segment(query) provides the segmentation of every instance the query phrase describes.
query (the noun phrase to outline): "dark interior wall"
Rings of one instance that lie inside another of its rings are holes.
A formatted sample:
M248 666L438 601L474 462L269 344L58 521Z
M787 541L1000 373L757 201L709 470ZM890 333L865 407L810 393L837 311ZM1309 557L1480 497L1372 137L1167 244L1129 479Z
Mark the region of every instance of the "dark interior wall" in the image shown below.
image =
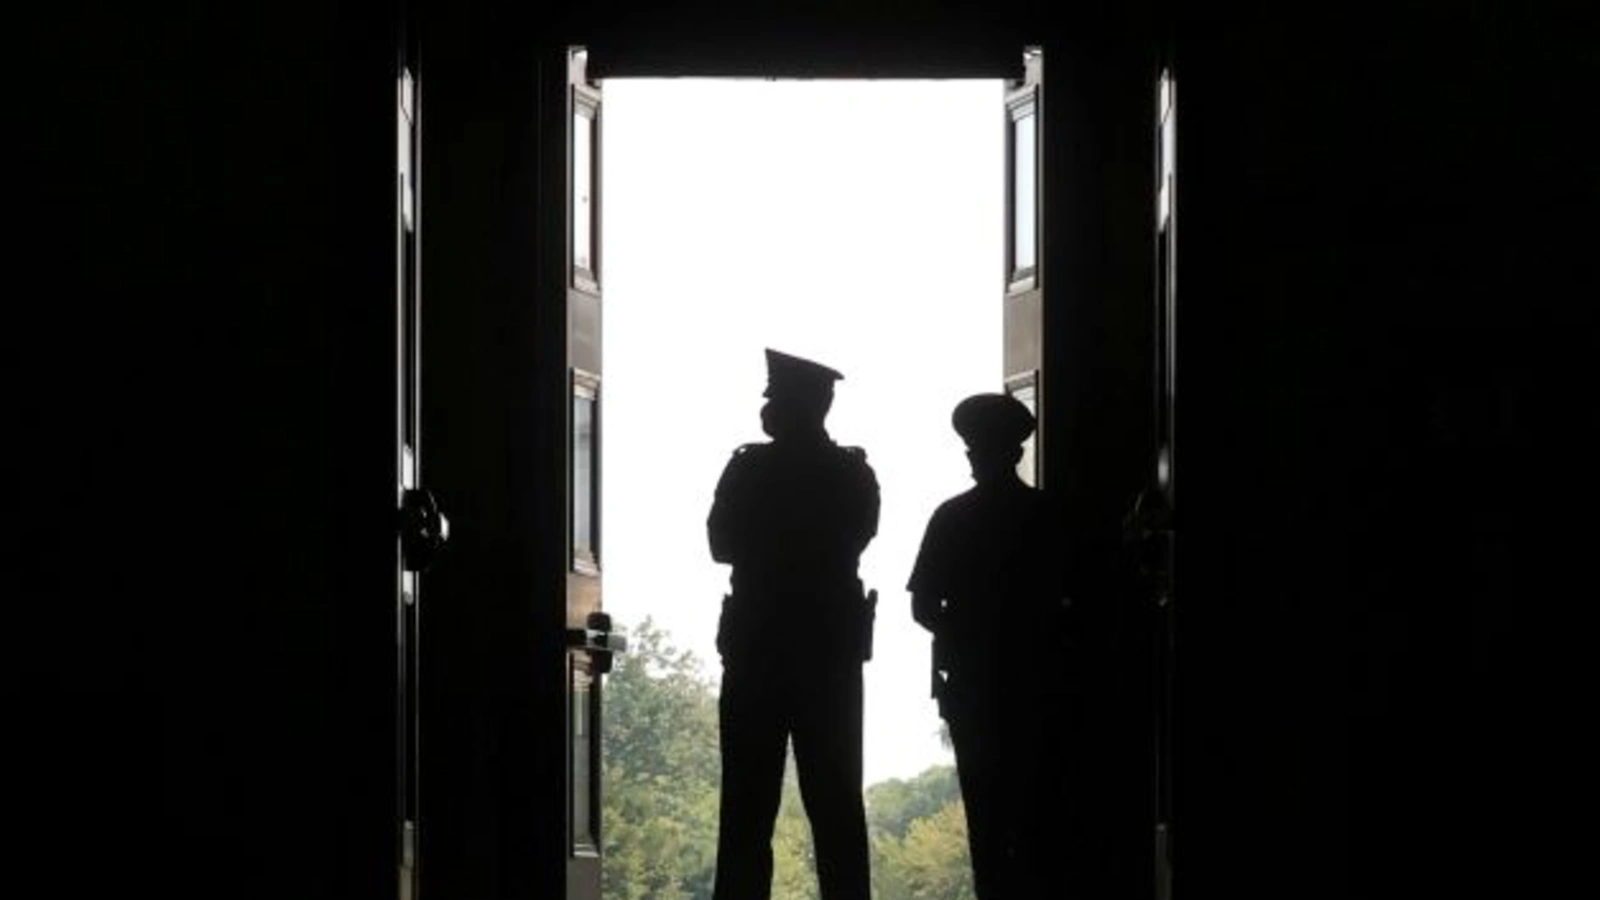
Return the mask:
M1509 738L1487 702L1480 637L1488 601L1507 587L1510 463L1528 319L1501 287L1506 248L1484 238L1504 172L1474 134L1502 98L1499 22L1458 14L1423 15L1408 7L1371 17L1348 10L1259 13L1243 21L1191 12L1179 20L1180 180L1178 868L1182 886L1227 887L1231 896L1276 896L1289 884L1299 896L1407 896L1487 878L1496 850L1462 866L1467 848L1494 845L1493 747Z
M180 11L75 2L25 11L15 141L23 150L10 307L23 313L5 329L21 364L15 431L22 571L7 594L18 615L6 624L6 773L36 805L8 803L9 832L28 835L21 870L7 865L13 894L89 895L90 884L169 895L383 896L392 891L393 453L393 19L292 2Z
M185 330L173 389L181 400L184 482L195 488L172 566L193 592L168 634L166 769L182 820L174 865L213 894L387 896L393 882L393 708L395 563L394 46L393 11L268 4L203 13L170 24L186 38L176 83L149 86L181 95L194 189L176 194L181 213L162 202L159 222L182 236L167 264L187 270L194 279L176 326Z
M125 399L146 394L155 381L128 366L133 357L115 341L116 327L132 320L110 299L130 297L129 280L167 288L180 280L140 265L141 254L164 250L163 235L132 240L119 212L125 201L152 198L154 191L139 189L145 168L157 162L159 145L181 143L172 121L146 145L122 155L110 151L114 138L163 105L114 78L118 61L151 62L134 34L115 28L82 29L69 6L58 16L27 18L19 68L33 74L38 89L20 92L7 138L14 156L13 228L8 243L7 323L1 331L9 377L6 459L12 498L7 543L7 622L0 629L0 670L6 722L0 761L15 842L3 890L13 894L36 873L53 875L69 888L90 880L66 864L89 843L107 799L133 799L123 777L158 759L154 752L130 753L132 765L107 771L104 749L135 727L146 726L153 681L133 665L155 632L128 600L136 596L135 552L105 547L115 527L108 512L123 480L120 459L132 462L140 427L150 420ZM126 862L136 854L125 851L111 858Z
M1246 29L1203 20L1186 23L1179 45L1179 420L1178 424L1179 594L1176 854L1184 888L1208 885L1261 897L1294 883L1297 894L1351 896L1349 827L1371 827L1377 807L1361 808L1350 767L1352 625L1377 598L1357 582L1374 569L1374 513L1357 498L1371 488L1361 470L1386 440L1370 406L1393 346L1351 280L1361 250L1345 167L1352 61L1338 39L1311 25Z

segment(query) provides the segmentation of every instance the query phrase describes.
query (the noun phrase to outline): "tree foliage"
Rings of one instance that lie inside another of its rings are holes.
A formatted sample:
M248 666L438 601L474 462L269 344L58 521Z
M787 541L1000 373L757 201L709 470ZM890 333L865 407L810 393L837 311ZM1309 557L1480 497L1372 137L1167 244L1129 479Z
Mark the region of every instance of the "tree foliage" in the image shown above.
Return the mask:
M898 840L904 838L911 823L915 820L931 816L947 805L960 800L960 791L954 766L938 766L928 769L911 779L893 779L876 784L865 790L869 829L894 835Z
M605 685L603 768L603 895L606 900L709 900L713 884L720 771L715 683L701 675L697 658L673 646L668 635L647 618L630 637L630 651L619 658ZM972 900L964 818L954 767L940 766L909 779L884 781L865 790L876 900ZM792 762L787 767L781 807L774 835L773 897L785 900L817 900L813 845Z
M878 900L972 900L965 814L954 766L936 766L908 780L893 779L873 785L866 790L869 832L872 848L874 894Z
M716 702L711 685L701 678L694 655L671 647L665 634L647 618L630 638L630 652L619 657L605 685L603 712L603 797L602 822L604 896L610 900L685 900L710 897L715 851L719 767Z

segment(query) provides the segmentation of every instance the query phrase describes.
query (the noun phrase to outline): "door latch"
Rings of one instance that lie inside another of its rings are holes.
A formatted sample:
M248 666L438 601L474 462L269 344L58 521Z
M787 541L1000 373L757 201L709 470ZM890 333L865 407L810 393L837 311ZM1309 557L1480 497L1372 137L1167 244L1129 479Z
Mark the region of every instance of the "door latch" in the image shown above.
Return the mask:
M597 611L587 614L585 628L568 628L566 644L569 650L583 650L589 654L593 673L606 674L611 671L614 654L627 651L627 638L625 633L613 629L611 617L607 613Z
M402 566L408 572L422 572L428 567L449 538L449 520L440 512L433 494L425 489L407 489L403 492L401 508L398 512L398 530L401 543Z
M1122 521L1124 547L1130 561L1133 576L1144 592L1160 607L1165 607L1171 601L1171 574L1174 531L1173 514L1165 492L1157 487L1141 491Z

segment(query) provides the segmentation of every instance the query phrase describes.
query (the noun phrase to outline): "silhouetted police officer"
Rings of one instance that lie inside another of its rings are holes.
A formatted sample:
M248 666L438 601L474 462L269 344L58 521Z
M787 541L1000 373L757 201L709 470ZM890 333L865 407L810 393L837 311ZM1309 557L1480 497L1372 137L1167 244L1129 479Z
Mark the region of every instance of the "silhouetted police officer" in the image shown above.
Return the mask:
M1058 817L1043 779L1059 764L1049 749L1049 725L1056 712L1046 700L1053 685L1064 598L1058 562L1060 552L1043 493L1025 484L1016 472L1023 444L1036 425L1024 404L1005 394L979 394L963 400L953 412L953 426L966 444L975 487L942 503L930 519L909 583L915 620L934 633L934 692L952 740L967 818L975 890L979 900L1029 900L1052 895L1044 890L1044 824Z
M788 745L792 736L801 792L813 834L822 900L869 900L868 848L862 793L862 663L870 653L870 613L857 572L859 556L876 533L880 502L876 478L861 449L836 445L823 427L840 373L809 361L767 350L768 380L761 422L771 441L738 447L722 474L707 524L713 559L732 565L732 592L725 600L717 639L723 666L720 700L722 787L714 900L764 900L771 895L772 841Z

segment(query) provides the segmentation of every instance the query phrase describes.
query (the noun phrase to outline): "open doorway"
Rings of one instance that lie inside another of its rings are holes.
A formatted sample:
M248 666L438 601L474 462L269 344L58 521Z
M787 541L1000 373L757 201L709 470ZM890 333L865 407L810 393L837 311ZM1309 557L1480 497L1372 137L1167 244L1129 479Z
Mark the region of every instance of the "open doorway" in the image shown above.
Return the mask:
M1006 286L1007 84L997 79L926 81L615 79L604 84L604 143L597 155L604 290L604 402L599 405L600 467L605 476L597 530L604 563L604 608L634 639L608 681L603 745L605 897L709 896L716 838L716 625L728 573L706 550L705 519L718 475L735 446L764 439L758 421L765 346L813 358L845 373L827 425L835 441L866 448L883 496L878 535L862 557L861 578L880 593L874 657L866 666L864 769L876 886L882 897L910 896L908 882L942 882L949 897L971 896L959 791L929 688L929 636L911 621L905 585L927 518L940 501L970 486L961 443L948 424L951 409L963 396L1004 386L1002 300ZM815 896L808 831L791 784L775 838L775 885L784 896Z
M1020 43L993 40L993 54L965 55L966 31L931 45L900 36L893 47L917 47L917 56L866 66L870 47L839 48L821 39L772 39L787 52L703 56L726 45L636 42L593 34L590 77L571 71L566 32L528 46L538 65L506 68L464 60L457 74L437 64L431 81L432 241L428 242L435 383L427 445L441 484L462 499L457 521L478 521L477 531L458 529L454 563L430 576L437 596L461 599L431 604L432 689L424 723L425 823L419 834L432 885L451 894L526 896L573 888L572 875L582 865L600 871L595 835L610 831L591 801L606 793L596 732L584 711L605 710L606 645L582 627L614 554L583 543L560 483L592 476L608 498L617 486L582 463L583 441L571 428L608 403L610 378L570 326L598 321L609 250L599 246L599 272L579 206L577 140L609 130L580 128L607 85L622 77L687 75L1000 78L1011 84L989 122L1007 137L1007 168L1031 162L1050 176L1033 182L1032 203L1009 206L999 228L1025 243L1031 218L1035 247L1008 247L992 301L1004 318L1004 375L1035 373L1033 398L1040 418L1039 473L1075 526L1067 554L1105 546L1149 470L1148 391L1153 70L1126 35L1127 52L1102 52L1103 34L1066 31L1049 45L1050 72L1035 82L1047 113L1032 120L1021 80L1037 68ZM1143 647L1124 648L1145 632L1135 623L1103 631L1110 689L1090 716L1097 742L1079 744L1089 797L1061 805L1075 858L1062 865L1080 883L1143 880L1148 869L1148 700L1142 689ZM1126 619L1109 574L1097 590L1109 618ZM759 374L739 400L753 413L759 397ZM1035 320L1031 345L1015 321ZM702 535L701 497L691 534ZM1113 804L1127 820L1106 825ZM592 364L595 381L576 377Z

